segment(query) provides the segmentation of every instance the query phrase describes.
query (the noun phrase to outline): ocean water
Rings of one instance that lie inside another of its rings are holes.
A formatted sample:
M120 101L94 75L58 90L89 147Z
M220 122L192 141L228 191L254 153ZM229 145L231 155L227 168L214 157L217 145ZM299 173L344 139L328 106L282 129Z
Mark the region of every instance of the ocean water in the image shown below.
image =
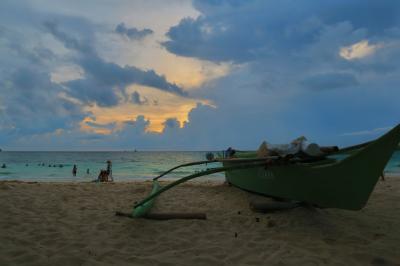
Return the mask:
M6 164L7 168L0 168L0 180L46 181L90 181L96 179L101 169L107 169L106 161L111 159L114 181L124 181L141 179L149 179L156 176L172 167L183 163L204 160L206 152L8 152L4 151L0 153L0 165ZM197 166L178 169L168 176L173 179L185 176L197 171L213 166L221 166L217 163L204 166ZM400 174L400 151L396 151L389 162L386 167L385 172L392 175ZM223 180L224 173L219 173L200 178L202 180ZM78 169L76 178L72 176L72 168L75 163ZM85 173L89 168L89 174Z
M393 154L385 169L385 172L390 173L388 174L400 175L400 150L396 150Z
M110 152L16 152L4 151L0 153L0 166L5 163L7 168L0 168L0 180L46 181L90 181L96 179L101 169L107 169L106 160L112 161L112 172L115 181L123 181L139 179L150 179L171 168L179 164L195 161L205 160L205 152ZM206 168L205 166L196 166L179 169L167 176L171 178L178 178ZM219 173L201 179L222 179L224 175ZM77 176L73 178L72 169L75 163L77 166ZM213 166L220 166L220 164L214 163ZM89 168L89 174L86 173Z

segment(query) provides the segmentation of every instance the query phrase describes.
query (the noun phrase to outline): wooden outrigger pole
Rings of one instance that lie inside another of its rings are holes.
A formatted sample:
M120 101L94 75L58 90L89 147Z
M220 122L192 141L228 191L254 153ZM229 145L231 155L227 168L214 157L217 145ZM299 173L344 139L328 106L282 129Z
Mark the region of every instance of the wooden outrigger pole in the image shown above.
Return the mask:
M235 170L240 169L254 168L266 165L265 159L263 160L258 159L250 162L228 167L219 167L210 169L193 174L183 177L163 187L160 186L158 180L156 179L153 180L153 187L151 192L149 196L134 205L134 208L132 214L133 217L141 217L145 216L149 212L153 205L154 199L162 193L172 188L173 187L190 180L198 177L220 172ZM199 162L196 164L205 164L200 162ZM197 165L193 163L189 165ZM244 160L247 161L252 161L250 160ZM180 167L175 167L176 169Z

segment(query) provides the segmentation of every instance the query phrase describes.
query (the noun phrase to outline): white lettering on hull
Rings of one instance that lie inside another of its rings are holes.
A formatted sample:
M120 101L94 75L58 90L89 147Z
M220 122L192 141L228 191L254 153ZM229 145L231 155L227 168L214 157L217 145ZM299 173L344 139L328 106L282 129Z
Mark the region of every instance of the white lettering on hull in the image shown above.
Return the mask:
M259 176L260 176L264 179L268 180L272 180L275 179L275 176L273 172L269 170L263 169L259 169Z

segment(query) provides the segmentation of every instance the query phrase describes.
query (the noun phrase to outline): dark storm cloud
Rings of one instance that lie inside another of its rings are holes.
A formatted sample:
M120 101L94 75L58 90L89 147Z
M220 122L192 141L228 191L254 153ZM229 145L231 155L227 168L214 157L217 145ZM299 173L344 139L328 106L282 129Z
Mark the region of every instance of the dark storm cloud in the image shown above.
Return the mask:
M89 54L87 55L94 53L94 51L93 47L90 42L87 41L89 40L78 40L64 32L59 30L58 27L57 23L51 21L47 21L43 23L44 26L48 31L50 33L57 39L63 43L66 48L76 50L84 54Z
M85 103L97 103L99 106L104 107L114 106L119 103L119 99L116 92L117 90L121 90L121 88L114 88L99 82L96 78L88 77L84 79L78 79L69 81L62 84L69 88L68 94L73 97L82 101Z
M145 71L133 66L127 66L121 67L117 64L106 62L97 56L83 56L77 61L84 70L86 74L97 80L98 82L107 86L118 86L121 88L131 84L137 84L154 87L154 88L183 96L188 94L175 84L169 83L164 76L160 76L153 70L149 70Z
M6 93L2 94L2 100L5 104L3 118L8 121L10 127L15 134L35 134L53 131L59 128L70 128L76 123L74 122L83 118L83 114L79 106L71 105L71 103L59 97L58 93L62 91L61 86L52 82L48 74L32 67L26 67L15 70L11 76L2 81L2 87L6 89Z
M169 83L164 76L160 76L153 70L149 70L145 71L133 66L126 66L122 67L114 63L107 62L100 58L91 44L91 40L83 42L73 37L58 29L58 25L47 22L44 25L55 38L63 43L66 48L79 52L79 54L75 61L85 71L85 77L82 79L74 80L64 83L69 89L70 95L87 103L95 102L100 106L113 106L119 103L118 92L123 95L125 94L125 87L132 84L138 84L152 87L182 96L186 96L188 94L175 84Z
M132 93L131 98L131 102L135 104L140 105L148 104L148 99L146 98L142 99L141 95L136 91Z
M40 28L43 18L51 19L57 16L46 13L42 13L34 10L26 3L22 4L15 1L0 1L0 22L1 26L0 41L0 57L2 62L0 66L0 114L0 145L8 144L19 139L24 139L30 136L51 133L61 129L66 130L77 127L79 122L86 115L79 105L75 104L61 96L65 91L63 87L51 80L51 73L60 61L60 57L53 52L43 41ZM66 17L60 15L58 19L62 20ZM66 19L65 24L70 24ZM85 23L80 28L85 28Z
M15 43L13 43L9 48L17 52L18 56L22 57L27 60L31 61L33 63L37 64L44 63L48 61L56 59L55 55L51 50L44 47L36 47L29 49L23 46L23 44Z
M175 118L170 118L166 119L163 123L164 127L167 128L179 128L180 126L180 122Z
M132 125L138 128L142 131L143 131L150 125L150 121L145 119L146 118L142 115L138 115L140 116L137 116L136 120L134 120L126 121L125 124L130 125Z
M149 35L153 34L153 30L149 29L146 28L142 30L138 30L138 29L134 27L130 28L127 28L124 23L119 23L115 29L115 32L132 40L140 40L144 38Z
M196 19L188 18L181 20L179 24L171 28L167 34L170 40L163 43L170 52L183 56L194 57L218 62L223 61L246 62L273 55L282 52L293 52L313 43L327 25L333 25L347 21L352 27L365 30L368 35L383 34L384 30L397 26L399 21L400 2L395 0L377 1L355 0L351 1L343 0L322 2L317 0L299 1L284 0L279 2L258 0L248 1L200 1L194 1L194 6L203 14Z

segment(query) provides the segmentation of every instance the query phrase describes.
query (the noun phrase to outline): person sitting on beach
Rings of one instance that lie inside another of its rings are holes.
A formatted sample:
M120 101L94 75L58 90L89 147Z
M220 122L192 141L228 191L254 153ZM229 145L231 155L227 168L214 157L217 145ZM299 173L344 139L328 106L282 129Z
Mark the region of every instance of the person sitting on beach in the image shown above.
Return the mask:
M101 169L97 180L99 182L107 182L108 180L108 175L106 170Z
M3 165L2 164L1 168L6 168L6 164L4 162Z

